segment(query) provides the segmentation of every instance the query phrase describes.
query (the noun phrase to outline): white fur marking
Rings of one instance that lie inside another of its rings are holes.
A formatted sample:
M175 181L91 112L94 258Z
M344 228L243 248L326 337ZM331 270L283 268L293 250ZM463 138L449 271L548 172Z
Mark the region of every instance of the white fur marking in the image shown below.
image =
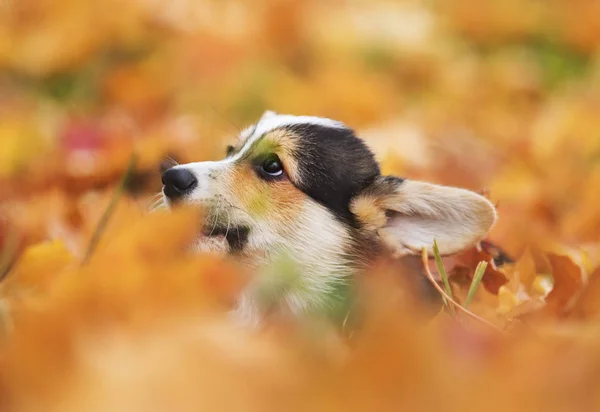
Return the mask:
M241 133L240 138L245 139L245 143L241 150L236 155L231 158L225 160L235 161L242 157L252 147L254 143L267 133L276 129L288 126L304 124L311 125L315 125L339 129L348 127L341 122L325 118L313 116L300 116L276 114L268 110L256 124L247 128Z
M301 277L286 285L283 294L279 298L281 308L296 316L327 308L330 303L331 294L336 286L352 273L353 267L346 253L351 239L346 227L338 222L324 207L314 202L308 202L296 221L284 228L274 227L272 222L255 222L255 229L251 232L247 250L268 250L276 255L269 253L262 264L257 277L240 298L234 315L237 319L256 324L260 318L261 306L260 298L262 290L271 288L273 283L277 284L285 274L272 271L271 264L282 254L292 260ZM315 242L315 238L319 238L319 242Z

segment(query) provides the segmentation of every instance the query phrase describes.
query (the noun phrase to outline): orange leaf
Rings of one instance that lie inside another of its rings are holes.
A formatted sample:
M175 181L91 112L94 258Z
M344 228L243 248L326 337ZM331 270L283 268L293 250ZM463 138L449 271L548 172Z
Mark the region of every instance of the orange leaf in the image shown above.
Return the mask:
M563 256L552 254L547 254L552 270L552 274L554 281L554 285L552 290L548 295L546 299L547 304L545 310L546 313L558 314L564 312L575 297L582 287L582 269L572 259L567 256Z
M494 256L484 249L480 250L476 248L472 248L456 256L456 260L453 267L457 268L464 267L469 269L469 278L472 278L476 267L479 262L484 261L489 263L482 279L482 284L484 285L485 289L494 294L497 294L500 287L509 281L503 273L496 269L494 262Z
M528 291L534 283L536 276L536 267L534 259L529 247L517 262L515 266L515 277Z
M600 268L597 268L590 276L588 284L585 287L583 291L569 312L569 316L578 319L584 319L597 318L600 314Z
M17 263L13 270L9 273L5 283L6 288L11 288L14 284L18 287L37 287L48 284L54 280L56 275L66 267L73 261L73 257L62 242L49 242L32 246L25 250L24 254Z

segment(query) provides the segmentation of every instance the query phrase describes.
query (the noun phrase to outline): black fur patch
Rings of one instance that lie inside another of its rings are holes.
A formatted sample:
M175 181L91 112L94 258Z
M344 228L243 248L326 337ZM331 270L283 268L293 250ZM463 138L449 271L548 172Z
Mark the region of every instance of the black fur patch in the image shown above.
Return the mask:
M220 226L216 226L209 231L205 229L205 235L211 237L221 236L225 236L227 242L229 246L229 252L234 253L241 252L245 247L248 242L248 238L250 229L246 227L239 227L235 226L231 227Z
M300 180L296 186L309 196L332 211L335 216L354 227L358 226L356 220L348 208L352 198L371 184L380 176L379 166L373 154L363 141L357 137L351 129L329 127L311 124L299 124L285 127L300 137L297 146L297 152L293 154L298 161Z
M248 242L249 228L245 227L235 227L230 229L226 236L226 239L230 248L230 253L241 252L245 247Z
M376 197L382 197L387 196L396 192L405 180L404 178L393 176L383 176L375 180L372 185L365 190L362 194L369 195Z

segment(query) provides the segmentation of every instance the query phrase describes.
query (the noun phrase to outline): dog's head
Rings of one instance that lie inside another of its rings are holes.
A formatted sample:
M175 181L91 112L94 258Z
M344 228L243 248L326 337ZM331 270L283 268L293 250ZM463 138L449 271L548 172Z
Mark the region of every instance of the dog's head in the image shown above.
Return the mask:
M384 244L400 254L416 254L425 246L430 252L435 237L443 254L451 254L472 245L485 235L495 221L495 209L489 201L474 192L382 175L374 155L352 130L340 122L317 117L282 115L267 111L256 124L243 131L236 146L228 148L226 157L220 161L179 165L166 171L163 176L165 202L169 205L180 203L201 205L207 211L205 225L197 244L199 250L235 253L248 258L271 259L281 251L302 266L303 276L310 280L311 288L322 288L326 279L340 278Z

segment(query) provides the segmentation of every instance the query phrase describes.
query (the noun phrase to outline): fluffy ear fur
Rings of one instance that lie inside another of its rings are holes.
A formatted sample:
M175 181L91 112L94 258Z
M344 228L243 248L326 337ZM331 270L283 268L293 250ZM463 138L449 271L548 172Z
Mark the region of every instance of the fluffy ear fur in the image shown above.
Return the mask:
M478 241L488 232L495 222L496 214L494 206L484 197L468 190L415 181L405 180L391 176L379 178L371 186L352 201L351 209L366 230L375 231L386 245L399 255L418 254L424 246L431 254L434 240L437 241L441 254L446 255L455 253L465 249Z

